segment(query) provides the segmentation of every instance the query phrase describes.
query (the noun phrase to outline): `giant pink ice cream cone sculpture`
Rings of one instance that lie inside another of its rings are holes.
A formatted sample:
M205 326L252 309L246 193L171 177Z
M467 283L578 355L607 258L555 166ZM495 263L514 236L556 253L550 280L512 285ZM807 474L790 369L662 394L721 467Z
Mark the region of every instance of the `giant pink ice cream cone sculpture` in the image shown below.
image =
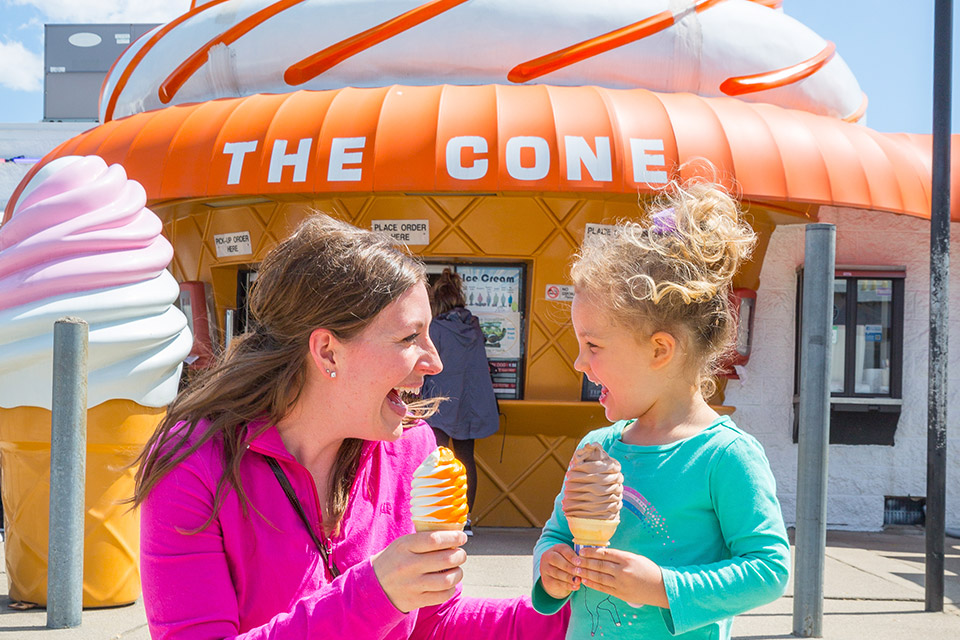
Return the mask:
M80 317L89 323L88 399L83 606L108 606L133 602L139 595L139 516L120 501L132 495L134 470L128 468L163 417L166 405L175 397L183 358L188 354L192 342L184 315L173 305L180 288L167 269L173 250L161 233L161 221L145 207L146 194L117 164L109 167L99 158L70 156L50 162L27 185L10 220L0 228L0 408L0 443L6 527L6 560L11 599L46 604L53 326L56 320L67 315Z

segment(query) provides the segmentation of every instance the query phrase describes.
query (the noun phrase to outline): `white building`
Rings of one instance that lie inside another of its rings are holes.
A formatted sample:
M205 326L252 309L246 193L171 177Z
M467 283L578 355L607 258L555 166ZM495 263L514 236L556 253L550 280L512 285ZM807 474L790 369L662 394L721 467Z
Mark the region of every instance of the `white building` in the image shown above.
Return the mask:
M926 492L928 356L929 319L930 223L925 220L883 212L822 207L819 221L836 224L836 265L903 268L902 404L892 446L875 444L831 444L829 448L829 472L827 517L829 529L878 530L884 525L885 497L924 497ZM738 407L734 416L738 423L763 443L778 482L778 492L788 525L795 521L798 449L792 436L795 411L793 406L798 272L804 261L804 225L779 226L773 233L760 276L752 353L743 380L728 383L725 403ZM960 418L960 332L960 274L951 273L949 396L948 417L954 425ZM948 429L946 528L960 530L960 434L952 423ZM960 252L954 245L950 262L957 264ZM952 235L956 239L960 224L952 224Z

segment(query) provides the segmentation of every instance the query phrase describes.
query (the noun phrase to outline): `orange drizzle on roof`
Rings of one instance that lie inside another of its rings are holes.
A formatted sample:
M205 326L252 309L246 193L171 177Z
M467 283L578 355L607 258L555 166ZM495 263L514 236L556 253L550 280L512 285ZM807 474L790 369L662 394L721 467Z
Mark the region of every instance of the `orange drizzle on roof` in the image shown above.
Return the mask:
M160 101L164 104L168 104L187 80L203 65L207 62L209 50L219 44L229 45L258 26L274 16L299 3L304 0L280 0L242 20L224 32L210 40L187 58L161 83L158 93Z
M797 82L813 74L825 65L836 54L836 45L832 42L827 42L826 47L815 56L792 66L781 69L750 75L728 78L720 85L720 89L725 95L735 96L767 90L780 87Z
M598 55L642 39L675 25L676 17L671 11L663 11L638 22L528 61L518 64L507 75L508 80L515 83L523 83ZM701 0L693 9L699 13L726 0Z
M858 122L865 113L867 109L868 103L868 97L864 92L862 95L862 101L858 109L851 114L843 118L843 121L854 123Z
M290 85L295 86L305 83L352 56L416 26L466 2L468 0L433 0L394 18L328 47L291 65L284 73L284 80Z
M162 37L187 20L212 7L227 1L228 0L213 0L199 7L194 7L189 11L165 25L160 29L136 52L128 65L123 71L114 88L104 114L104 122L112 120L115 108L120 95L135 68L148 52Z

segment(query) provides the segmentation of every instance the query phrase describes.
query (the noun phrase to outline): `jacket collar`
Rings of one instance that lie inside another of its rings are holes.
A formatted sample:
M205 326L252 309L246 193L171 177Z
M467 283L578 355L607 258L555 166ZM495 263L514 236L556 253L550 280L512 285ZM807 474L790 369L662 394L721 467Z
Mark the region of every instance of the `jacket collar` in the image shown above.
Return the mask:
M266 424L266 420L258 420L248 424L246 428L247 432L246 443L250 450L281 460L296 462L295 458L286 448L275 425L271 425L258 435L253 435ZM377 443L369 441L364 441L361 456L361 464Z
M291 461L295 460L284 445L276 426L272 424L258 435L254 435L259 430L263 428L266 423L265 419L249 423L246 428L247 432L247 445L249 449L265 455L284 460Z

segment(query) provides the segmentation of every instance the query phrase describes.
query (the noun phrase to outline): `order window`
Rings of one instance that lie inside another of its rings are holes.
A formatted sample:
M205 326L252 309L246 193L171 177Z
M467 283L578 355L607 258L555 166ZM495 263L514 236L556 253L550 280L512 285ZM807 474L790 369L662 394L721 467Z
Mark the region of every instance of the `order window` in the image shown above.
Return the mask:
M832 354L830 373L831 411L831 444L892 444L902 402L901 397L904 300L904 271L902 267L864 268L840 265L836 270L833 289ZM800 373L800 339L802 328L802 270L798 278L795 374L795 393L798 400Z

